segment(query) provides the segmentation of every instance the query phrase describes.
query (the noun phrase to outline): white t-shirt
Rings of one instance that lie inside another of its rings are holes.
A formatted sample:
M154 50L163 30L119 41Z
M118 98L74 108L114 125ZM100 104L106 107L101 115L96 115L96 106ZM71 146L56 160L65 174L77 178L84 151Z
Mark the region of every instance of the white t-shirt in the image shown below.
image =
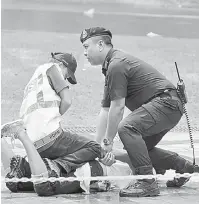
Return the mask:
M132 175L132 171L127 163L125 163L117 160L115 161L117 162L110 166L107 166L99 162L102 168L103 168L104 176L127 176ZM89 163L86 163L86 164L79 168L75 171L75 176L80 177L91 177L91 172ZM128 180L111 180L110 182L111 186L114 186L120 189L124 188L125 187L129 184L130 181ZM85 180L85 181L80 182L80 185L83 190L87 193L89 193L90 187L90 182L89 180Z

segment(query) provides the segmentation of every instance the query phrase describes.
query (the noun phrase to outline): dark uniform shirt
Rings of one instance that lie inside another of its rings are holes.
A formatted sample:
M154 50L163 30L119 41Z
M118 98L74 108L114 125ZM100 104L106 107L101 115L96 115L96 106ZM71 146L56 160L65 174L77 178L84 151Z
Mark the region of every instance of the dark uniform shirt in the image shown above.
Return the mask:
M102 103L102 107L110 107L111 101L118 99L125 98L125 106L132 111L136 109L142 105L147 102L153 97L161 93L166 89L176 89L174 85L168 80L158 71L150 65L143 61L135 57L121 51L113 49L111 49L108 53L102 68L103 72L106 76L105 80L104 93Z

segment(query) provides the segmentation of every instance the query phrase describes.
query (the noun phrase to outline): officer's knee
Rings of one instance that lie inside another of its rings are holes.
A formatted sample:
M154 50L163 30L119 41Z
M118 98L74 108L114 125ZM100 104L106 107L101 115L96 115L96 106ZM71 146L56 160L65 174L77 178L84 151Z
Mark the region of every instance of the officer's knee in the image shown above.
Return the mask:
M120 137L121 137L126 130L126 126L125 128L126 123L122 120L119 124L118 127L118 133Z
M133 132L134 132L134 130L132 126L125 122L127 121L123 120L119 123L118 128L118 134L120 138L124 136L125 135L127 135L125 133L130 131Z

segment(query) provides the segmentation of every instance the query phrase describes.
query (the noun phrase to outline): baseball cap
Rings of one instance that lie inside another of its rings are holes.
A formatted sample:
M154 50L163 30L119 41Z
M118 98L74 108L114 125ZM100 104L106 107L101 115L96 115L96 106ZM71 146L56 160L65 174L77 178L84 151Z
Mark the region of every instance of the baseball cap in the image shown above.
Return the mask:
M112 38L112 34L111 31L102 27L90 27L92 28L84 29L82 32L80 36L80 40L82 43L88 39L92 37L99 36L110 36L108 37Z
M51 53L52 58L58 61L62 62L67 69L67 80L72 84L77 84L76 78L75 76L75 72L77 67L77 63L75 58L72 54L68 53L54 52L56 53Z

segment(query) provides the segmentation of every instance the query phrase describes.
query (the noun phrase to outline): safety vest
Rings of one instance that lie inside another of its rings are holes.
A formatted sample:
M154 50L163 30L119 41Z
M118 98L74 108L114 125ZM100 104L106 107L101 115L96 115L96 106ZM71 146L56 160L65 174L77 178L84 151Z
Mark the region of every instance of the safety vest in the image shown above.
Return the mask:
M46 73L49 68L53 65L55 65L61 73L61 69L57 65L52 63L48 63L40 66L37 68L34 74L25 88L24 92L24 96L20 111L20 117L23 121L28 135L33 142L40 140L60 127L61 115L59 112L59 108L61 99L57 94L52 88L50 84Z

